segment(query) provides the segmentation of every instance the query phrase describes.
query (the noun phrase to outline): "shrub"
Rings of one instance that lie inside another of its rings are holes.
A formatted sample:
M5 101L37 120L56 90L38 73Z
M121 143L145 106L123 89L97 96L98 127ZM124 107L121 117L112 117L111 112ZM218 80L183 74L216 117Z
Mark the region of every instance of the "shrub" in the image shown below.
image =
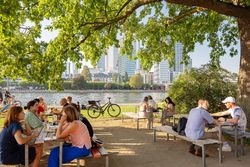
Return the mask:
M236 96L236 90L237 86L235 81L237 77L236 75L229 72L224 69L220 68L216 68L208 64L198 69L192 69L188 72L186 72L179 77L173 84L170 88L168 94L173 99L176 104L176 111L181 113L185 113L189 112L191 108L197 107L197 101L200 99L207 99L210 105L209 112L217 112L223 109L224 105L223 106L221 102L225 97L230 96Z

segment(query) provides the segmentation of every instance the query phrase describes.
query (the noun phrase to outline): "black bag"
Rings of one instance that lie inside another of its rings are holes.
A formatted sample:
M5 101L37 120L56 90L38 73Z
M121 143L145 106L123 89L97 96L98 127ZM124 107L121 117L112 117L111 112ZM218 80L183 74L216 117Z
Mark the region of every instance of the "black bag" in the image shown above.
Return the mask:
M177 132L178 132L179 135L181 135L185 136L185 129L187 122L187 118L185 117L181 117L179 120L178 125L177 126L173 126L172 129Z

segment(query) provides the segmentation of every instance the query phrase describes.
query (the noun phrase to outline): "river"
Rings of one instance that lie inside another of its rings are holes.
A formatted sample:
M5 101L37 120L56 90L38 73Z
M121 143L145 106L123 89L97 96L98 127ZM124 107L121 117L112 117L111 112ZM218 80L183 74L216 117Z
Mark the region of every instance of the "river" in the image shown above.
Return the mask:
M90 91L73 91L61 92L39 91L19 91L11 92L15 97L15 99L21 101L22 105L26 105L28 101L29 101L40 96L44 96L45 102L49 105L59 105L59 102L61 98L69 96L72 96L75 103L78 101L82 104L86 104L90 100L101 100L102 104L108 101L107 97L111 97L111 101L114 103L122 104L127 103L140 103L143 99L146 96L151 95L156 102L163 100L166 96L168 94L164 91L146 91L140 90L136 91L118 90L120 91L114 90L110 91L106 90L104 91L96 90L92 90Z

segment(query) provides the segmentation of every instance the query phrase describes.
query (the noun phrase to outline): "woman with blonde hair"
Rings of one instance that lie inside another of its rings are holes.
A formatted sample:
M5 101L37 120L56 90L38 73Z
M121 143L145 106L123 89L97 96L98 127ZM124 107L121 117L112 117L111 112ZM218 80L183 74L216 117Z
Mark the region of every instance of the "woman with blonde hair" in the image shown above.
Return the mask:
M4 164L9 165L16 164L20 164L24 165L25 163L25 143L27 143L38 136L39 135L37 132L31 133L31 130L29 126L25 121L24 124L24 130L22 127L21 122L24 121L24 117L25 115L21 106L13 106L8 110L7 115L4 121L4 127L0 134L0 161ZM29 163L33 163L32 164L33 167L38 167L42 155L43 149L42 145L37 145L33 146L29 146ZM25 138L23 134L27 135Z
M63 139L67 142L72 144L71 145L67 145L69 144L63 146L63 163L67 163L79 157L83 157L89 155L91 147L91 139L87 128L86 125L79 120L79 116L75 107L71 106L72 105L68 105L64 107L63 106L62 115L62 116L60 120L56 134L56 138L59 139ZM51 151L48 162L48 167L58 167L59 165L59 147L56 147Z

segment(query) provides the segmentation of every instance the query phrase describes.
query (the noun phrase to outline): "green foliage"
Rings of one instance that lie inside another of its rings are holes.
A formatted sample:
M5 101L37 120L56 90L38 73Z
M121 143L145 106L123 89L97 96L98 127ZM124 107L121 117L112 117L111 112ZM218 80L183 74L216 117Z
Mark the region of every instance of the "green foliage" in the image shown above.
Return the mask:
M143 84L143 79L141 75L140 74L136 74L132 76L131 76L129 81L129 85L133 88L139 89L142 88Z
M168 91L169 96L173 99L176 104L176 111L182 113L186 113L190 111L190 109L196 107L199 99L207 99L210 105L209 112L216 112L221 111L223 106L221 102L225 97L230 96L236 96L236 92L237 86L235 82L236 78L235 74L230 73L224 69L218 68L220 69L214 67L210 65L206 65L201 68L197 69L193 69L185 73L178 78L173 84L170 88L169 93Z
M79 77L73 79L72 86L73 89L79 89L80 90L85 88L86 86L86 82L83 76L79 76Z
M238 30L235 18L225 16L210 10L198 10L195 12L189 12L198 9L192 5L192 7L176 5L162 1L151 0L143 1L111 0L74 0L70 1L66 0L21 0L17 1L13 0L0 1L0 63L1 69L0 74L0 78L8 78L15 79L19 77L40 83L49 83L51 88L62 89L63 80L61 77L66 68L66 63L68 59L76 63L79 68L83 59L88 60L95 66L101 56L105 54L108 47L113 45L117 47L120 45L118 39L118 32L124 37L124 41L121 46L121 50L124 55L132 55L133 51L133 42L137 40L142 42L143 46L132 59L140 59L143 69L150 69L155 62L159 62L164 59L168 59L172 65L174 61L174 46L176 42L180 42L184 45L183 52L184 57L182 61L188 61L188 53L193 51L196 43L202 43L207 40L212 49L211 54L211 62L219 67L219 57L226 54L225 49L229 48L231 56L237 55L237 51L234 47L237 42L238 36ZM48 41L42 41L41 38L43 21L49 22L44 29L57 33L56 37ZM234 6L241 6L238 8L249 8L250 3L249 0L231 1L238 3ZM225 1L225 5L232 2ZM185 5L185 0L181 2Z
M82 71L81 74L84 78L86 81L91 81L91 76L88 66L84 66Z
M128 73L126 71L123 77L122 75L123 81L125 83L129 81Z

